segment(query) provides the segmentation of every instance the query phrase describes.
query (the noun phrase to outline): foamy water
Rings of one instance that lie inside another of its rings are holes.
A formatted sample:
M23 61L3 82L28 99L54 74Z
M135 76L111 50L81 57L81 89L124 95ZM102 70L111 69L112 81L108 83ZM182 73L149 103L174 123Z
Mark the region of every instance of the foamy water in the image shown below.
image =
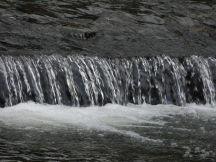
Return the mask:
M144 137L135 132L131 131L125 130L125 127L145 127L145 124L151 125L162 126L165 124L164 117L168 117L171 118L175 115L190 115L191 117L207 119L209 118L216 117L216 109L211 106L207 106L191 104L184 107L180 107L172 105L155 105L157 106L149 105L135 105L123 106L114 104L110 104L100 107L95 106L84 108L71 107L59 105L43 105L31 102L27 103L23 103L12 107L5 108L0 110L0 120L4 125L13 126L17 128L22 128L26 129L33 128L45 129L49 126L60 127L79 127L83 129L92 129L102 131L108 131L129 136L142 139L143 140L151 140L146 137Z
M123 157L127 161L150 159L164 160L164 158L169 161L171 157L177 161L185 160L186 161L214 161L216 158L215 149L215 139L216 129L215 125L216 119L216 108L212 106L191 104L184 107L180 107L172 105L131 105L125 106L110 104L100 107L95 106L83 108L70 107L59 105L45 105L29 102L10 107L0 109L0 159L11 160L19 158L22 162L23 159L39 160L43 161L48 159L60 161L62 160L77 161L76 158L85 160L90 158L95 159L101 158L99 161L106 159L109 161L121 161Z

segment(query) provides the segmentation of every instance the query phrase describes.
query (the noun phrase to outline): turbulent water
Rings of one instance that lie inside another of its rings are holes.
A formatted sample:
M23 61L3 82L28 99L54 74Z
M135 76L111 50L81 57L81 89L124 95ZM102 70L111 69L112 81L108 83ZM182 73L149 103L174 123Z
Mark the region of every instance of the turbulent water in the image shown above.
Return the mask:
M216 161L216 111L215 107L216 95L216 52L216 0L87 0L1 0L0 5L0 108L0 161L111 161L130 161L138 162L149 161L156 162L160 161L169 162L177 161L212 162Z
M215 99L215 78L214 71L216 68L216 58L206 58L195 56L180 58L171 58L167 56L161 56L149 58L142 58L140 57L119 59L121 58L111 59L98 57L76 56L65 56L53 55L51 56L29 57L22 56L18 57L4 56L0 57L0 82L1 89L0 100L1 106L10 106L21 102L25 102L31 100L41 103L60 104L78 106L101 105L109 103L115 103L125 105L129 103L140 104L144 103L155 104L169 104L184 105L187 103L197 103L210 104L214 105Z
M122 106L113 104L109 104L102 107L93 106L85 108L81 108L57 105L43 105L30 102L6 108L0 110L0 160L5 161L86 161L151 161L155 162L159 161L170 162L174 161L183 162L187 161L202 162L214 162L216 159L216 137L216 110L210 106L198 105L192 104L182 107L171 105L134 105Z
M216 136L215 81L216 58L211 57L205 58L198 56L194 56L179 58L173 58L168 56L121 58L92 57L79 55L69 56L52 55L48 56L0 56L0 104L4 108L0 110L0 161L128 161L159 161L170 162L174 161L183 162L187 161L214 162L216 158L216 140Z

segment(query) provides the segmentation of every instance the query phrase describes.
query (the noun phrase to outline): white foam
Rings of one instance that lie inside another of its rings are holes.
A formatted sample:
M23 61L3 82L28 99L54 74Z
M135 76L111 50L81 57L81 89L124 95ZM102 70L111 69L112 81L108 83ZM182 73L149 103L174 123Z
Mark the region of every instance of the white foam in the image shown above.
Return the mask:
M72 126L80 127L86 129L94 129L102 131L109 131L133 137L139 138L143 140L148 140L148 138L142 136L135 132L126 130L123 128L128 127L142 127L143 123L152 125L163 126L164 122L161 117L179 114L181 115L188 114L194 117L205 118L216 117L216 109L210 106L197 105L193 104L185 107L180 107L172 105L159 105L155 106L149 105L141 105L137 106L133 105L124 106L113 104L109 104L102 107L92 106L93 107L81 108L71 107L59 105L46 105L38 104L31 102L26 103L22 103L12 107L5 108L0 110L0 121L6 125L7 125L25 128L44 128L48 125L62 127L74 127Z

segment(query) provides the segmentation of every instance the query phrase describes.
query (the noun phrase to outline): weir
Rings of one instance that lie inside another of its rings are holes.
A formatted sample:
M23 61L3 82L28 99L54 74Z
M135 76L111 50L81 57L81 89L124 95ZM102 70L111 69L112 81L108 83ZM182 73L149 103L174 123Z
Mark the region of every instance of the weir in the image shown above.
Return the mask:
M181 58L172 58L168 56L161 56L146 58L141 57L125 58L109 58L82 56L78 55L70 56L51 55L49 56L0 56L0 107L10 106L31 100L38 103L58 104L78 106L101 105L109 103L115 103L125 105L129 103L138 104L146 103L151 104L166 104L185 105L186 103L209 104L214 104L216 98L215 94L216 78L214 71L216 68L216 59L211 57L205 58L198 56L193 56Z

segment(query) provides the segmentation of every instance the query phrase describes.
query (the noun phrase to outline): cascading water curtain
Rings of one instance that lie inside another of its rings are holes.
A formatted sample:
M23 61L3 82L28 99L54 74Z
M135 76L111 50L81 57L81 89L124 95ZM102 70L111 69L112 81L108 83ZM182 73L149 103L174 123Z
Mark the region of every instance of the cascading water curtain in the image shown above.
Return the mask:
M33 57L19 56L14 57L10 56L0 56L0 107L10 106L15 104L32 100L39 103L60 104L78 106L101 105L108 103L126 104L129 103L140 104L144 103L153 104L169 104L182 105L189 103L214 104L215 98L216 75L214 72L216 69L216 58L205 58L197 56L193 56L182 58L173 58L166 56L147 58L138 57L134 58L117 58L111 59L98 57L76 56L68 56L53 55L49 56L35 56Z

